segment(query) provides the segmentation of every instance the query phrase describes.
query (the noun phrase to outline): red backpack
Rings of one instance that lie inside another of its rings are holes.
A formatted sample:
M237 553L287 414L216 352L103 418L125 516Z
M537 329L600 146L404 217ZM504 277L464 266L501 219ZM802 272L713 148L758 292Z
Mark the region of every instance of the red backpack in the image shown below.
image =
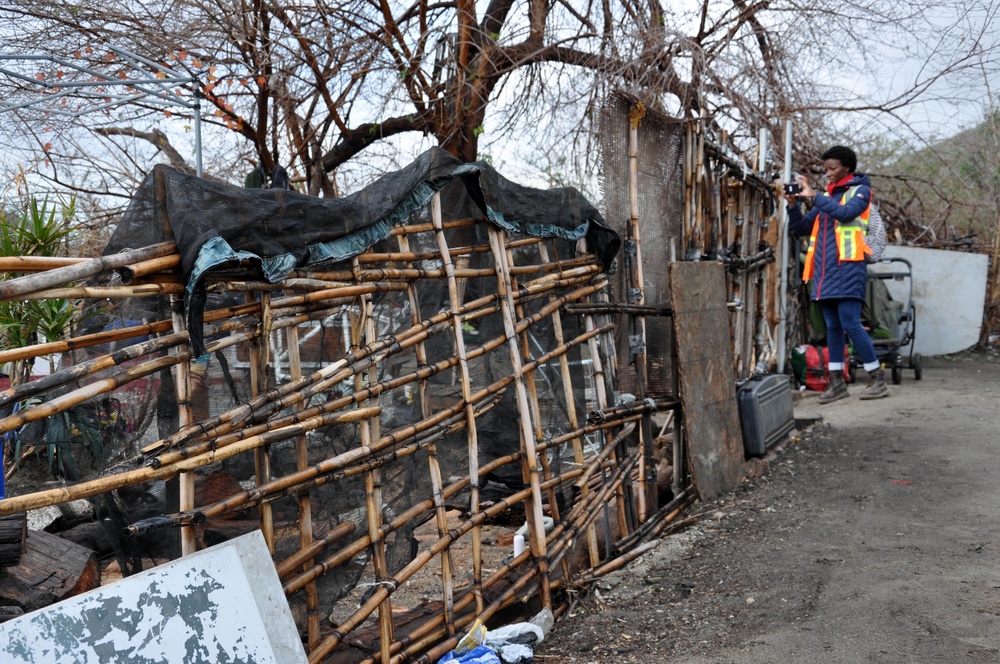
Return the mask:
M805 381L807 389L820 392L825 391L829 385L829 374L827 368L829 361L829 352L827 347L819 347L811 345L806 348L805 358L806 362L806 374ZM850 382L847 364L845 360L844 375L845 382ZM849 357L847 348L845 346L845 358Z

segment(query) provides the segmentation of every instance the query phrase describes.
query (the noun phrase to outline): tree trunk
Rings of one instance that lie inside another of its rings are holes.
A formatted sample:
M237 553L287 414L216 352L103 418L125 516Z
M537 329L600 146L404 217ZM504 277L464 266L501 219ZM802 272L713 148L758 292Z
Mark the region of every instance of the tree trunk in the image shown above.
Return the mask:
M8 567L17 565L25 548L25 541L27 532L25 512L0 517L0 567Z
M91 550L59 537L42 531L28 531L25 550L18 565L6 568L0 575L0 597L4 597L4 603L20 606L26 612L36 610L100 586L101 573L96 554Z

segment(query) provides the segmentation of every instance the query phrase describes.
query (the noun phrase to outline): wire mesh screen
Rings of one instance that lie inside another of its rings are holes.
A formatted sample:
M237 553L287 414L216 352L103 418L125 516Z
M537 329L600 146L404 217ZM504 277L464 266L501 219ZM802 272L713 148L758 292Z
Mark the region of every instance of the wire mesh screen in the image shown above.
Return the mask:
M685 125L654 111L646 110L638 125L638 178L637 187L644 302L648 306L670 306L668 269L670 262L683 254L684 176L682 162ZM629 136L630 118L635 112L637 100L619 92L606 102L601 115L601 141L603 172L602 184L608 223L625 238L630 216L629 171ZM646 347L649 382L647 389L651 394L675 394L671 363L673 326L669 317L646 317ZM628 338L631 322L628 316L617 316L618 367L628 367L632 358ZM613 295L620 303L628 300L627 270L622 269L622 258L613 281ZM621 370L620 376L622 390L636 391L634 372Z

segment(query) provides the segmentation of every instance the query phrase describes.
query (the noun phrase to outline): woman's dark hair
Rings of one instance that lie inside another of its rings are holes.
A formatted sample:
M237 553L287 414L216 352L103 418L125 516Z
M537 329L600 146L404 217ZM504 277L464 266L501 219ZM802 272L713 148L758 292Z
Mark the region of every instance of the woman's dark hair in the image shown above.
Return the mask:
M847 168L849 172L854 173L857 166L857 157L855 152L850 148L843 146L833 146L826 151L821 157L822 160L833 159L837 159Z

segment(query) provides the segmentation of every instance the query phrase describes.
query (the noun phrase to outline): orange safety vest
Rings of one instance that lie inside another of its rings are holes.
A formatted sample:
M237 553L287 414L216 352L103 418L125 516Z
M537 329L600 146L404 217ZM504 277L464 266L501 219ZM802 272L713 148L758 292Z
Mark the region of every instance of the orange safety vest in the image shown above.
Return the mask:
M871 255L872 251L865 241L871 207L870 203L859 216L853 219L845 221L834 220L836 224L834 228L839 261L863 261L866 254ZM814 258L816 241L819 232L820 218L818 213L811 232L807 249L803 274L803 281L809 281L813 275ZM841 197L840 204L844 205L849 198L853 198L859 187L855 186L850 188Z

